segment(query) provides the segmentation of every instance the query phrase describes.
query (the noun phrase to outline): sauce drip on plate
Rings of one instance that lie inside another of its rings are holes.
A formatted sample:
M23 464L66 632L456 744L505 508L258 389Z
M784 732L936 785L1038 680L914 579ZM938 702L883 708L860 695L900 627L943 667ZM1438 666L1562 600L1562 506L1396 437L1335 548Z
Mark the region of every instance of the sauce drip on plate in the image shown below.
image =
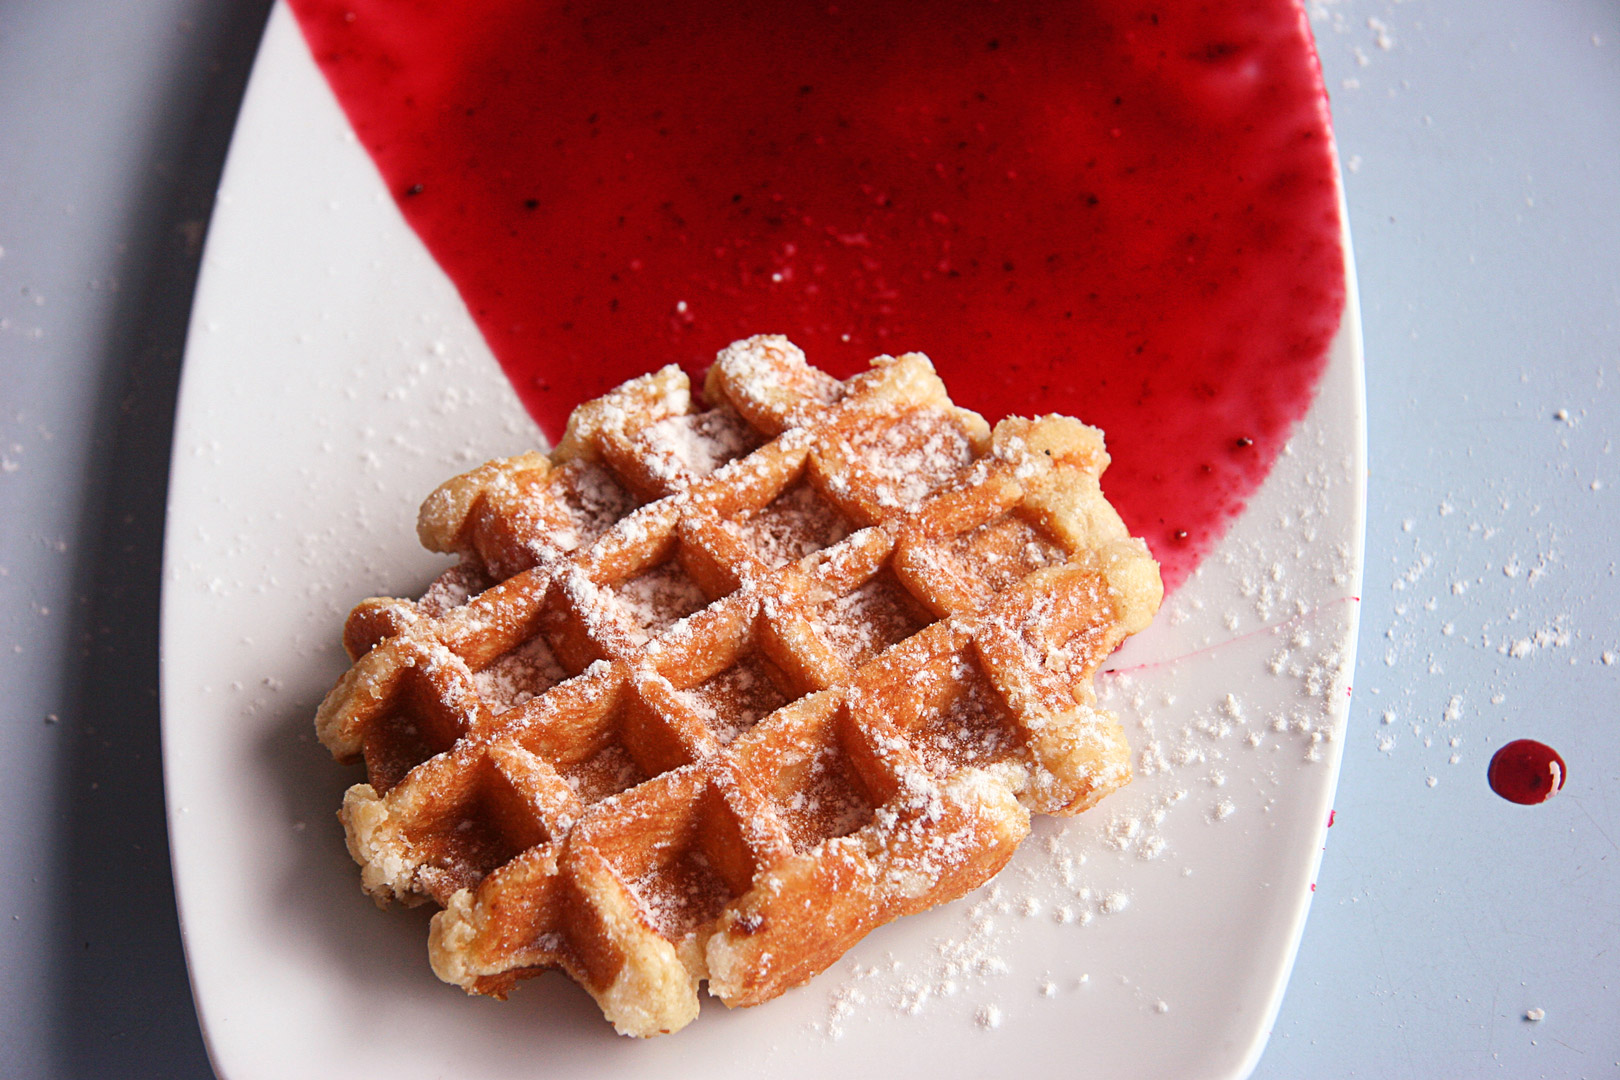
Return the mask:
M1497 751L1489 764L1487 776L1491 789L1504 799L1522 805L1532 805L1544 802L1562 788L1567 774L1567 766L1556 750L1536 740L1520 739L1508 743Z
M1345 301L1345 276L1326 102L1305 16L1297 0L1223 0L1219 2L903 0L867 4L489 0L292 0L313 52L409 223L449 275L531 414L554 439L575 403L672 359L697 374L730 340L760 332L786 333L825 369L848 375L878 352L928 352L957 401L988 416L1067 412L1105 429L1113 462L1104 487L1134 532L1147 538L1172 588L1189 574L1257 487L1312 397Z

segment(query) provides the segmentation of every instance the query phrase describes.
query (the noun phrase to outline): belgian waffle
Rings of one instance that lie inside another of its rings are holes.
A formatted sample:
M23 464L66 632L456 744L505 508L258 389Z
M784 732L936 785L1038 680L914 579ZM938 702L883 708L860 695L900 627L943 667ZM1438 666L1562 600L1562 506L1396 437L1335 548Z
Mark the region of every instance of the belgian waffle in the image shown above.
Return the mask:
M699 981L729 1006L758 1004L810 979L877 925L962 895L997 873L1029 830L1029 813L1075 814L1130 779L1121 726L1096 706L1090 680L1104 657L1150 620L1163 595L1157 566L1102 496L1097 479L1108 462L1100 433L1070 418L985 420L953 405L925 356L885 357L843 383L810 366L786 339L763 336L731 345L709 371L700 410L680 369L669 366L577 408L556 451L495 461L446 483L424 503L418 531L425 546L460 558L418 601L368 599L350 614L343 640L355 663L318 710L320 739L341 760L363 759L369 780L348 790L340 814L366 890L381 903L436 901L429 955L437 975L474 993L504 997L517 979L560 967L590 992L619 1031L640 1037L677 1030L697 1016Z

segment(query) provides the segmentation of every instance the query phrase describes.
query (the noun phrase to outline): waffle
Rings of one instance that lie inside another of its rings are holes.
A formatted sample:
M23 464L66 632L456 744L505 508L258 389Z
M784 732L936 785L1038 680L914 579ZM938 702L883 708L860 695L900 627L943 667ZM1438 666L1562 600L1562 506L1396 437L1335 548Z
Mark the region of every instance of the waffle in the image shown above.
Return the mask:
M763 336L731 345L709 370L700 410L680 369L669 366L577 408L557 449L492 462L446 483L423 504L418 533L428 548L460 557L418 600L367 599L349 615L343 639L354 664L318 710L317 732L339 761L363 759L369 781L348 789L340 814L366 890L380 902L439 903L428 942L434 972L473 993L504 997L518 979L559 967L584 986L619 1032L643 1037L677 1030L697 1016L699 982L729 1006L756 1005L812 978L878 925L962 895L996 874L1029 830L1030 813L1075 814L1130 780L1127 748L1118 721L1095 706L1092 673L1124 638L1147 625L1163 595L1157 566L1102 496L1097 479L1108 462L1100 433L1070 418L1006 419L991 430L979 415L953 406L925 356L885 357L844 383L810 366L786 339Z

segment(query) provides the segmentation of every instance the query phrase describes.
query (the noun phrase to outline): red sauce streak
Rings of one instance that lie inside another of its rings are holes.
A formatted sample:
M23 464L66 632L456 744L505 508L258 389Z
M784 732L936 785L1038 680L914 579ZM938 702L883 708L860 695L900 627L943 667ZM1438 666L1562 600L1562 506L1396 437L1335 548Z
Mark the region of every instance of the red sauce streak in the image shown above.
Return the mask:
M698 374L728 341L763 331L789 334L817 364L846 375L880 352L929 353L958 401L988 416L1067 411L1105 429L1113 461L1104 486L1134 532L1147 538L1173 588L1198 564L1261 481L1315 391L1346 293L1326 97L1300 0L1154 4L1131 0L1007 3L972 0L751 4L693 0L292 0L313 53L409 222L450 277L530 412L554 439L574 403L672 359Z
M1492 790L1506 800L1523 805L1543 803L1563 787L1568 768L1561 756L1550 747L1535 740L1521 739L1508 743L1494 754L1488 768L1487 779Z

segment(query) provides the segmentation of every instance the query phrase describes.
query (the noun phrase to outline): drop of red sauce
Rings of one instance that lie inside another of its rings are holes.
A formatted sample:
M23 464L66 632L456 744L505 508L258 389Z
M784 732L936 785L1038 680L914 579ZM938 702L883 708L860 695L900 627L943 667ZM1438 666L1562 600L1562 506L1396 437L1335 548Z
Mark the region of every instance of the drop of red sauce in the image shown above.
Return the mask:
M989 416L1068 412L1105 429L1113 460L1104 487L1134 532L1147 538L1172 588L1189 574L1260 483L1312 397L1345 301L1345 275L1326 97L1300 0L1240 0L1168 5L1129 0L905 0L860 4L613 0L292 0L312 51L409 223L450 277L530 412L554 439L575 403L672 359L698 374L728 341L759 332L787 333L821 366L848 375L878 352L928 352L958 401Z
M1507 743L1494 754L1489 765L1487 775L1490 788L1502 798L1518 804L1531 805L1544 802L1563 787L1568 768L1561 756L1549 746L1534 740L1522 739Z

